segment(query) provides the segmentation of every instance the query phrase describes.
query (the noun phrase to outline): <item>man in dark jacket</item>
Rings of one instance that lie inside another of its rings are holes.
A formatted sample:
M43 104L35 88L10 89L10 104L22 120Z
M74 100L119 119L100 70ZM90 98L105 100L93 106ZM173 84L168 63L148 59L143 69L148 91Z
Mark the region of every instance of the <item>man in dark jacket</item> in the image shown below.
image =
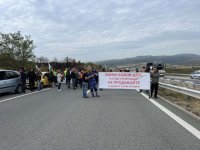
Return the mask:
M28 72L29 86L31 91L33 91L35 87L35 83L36 75L34 69L31 69L29 73Z
M22 92L25 93L26 91L25 92L26 80L27 77L24 67L22 67L20 72L21 76L22 86Z
M71 71L68 67L66 75L66 83L68 86L69 89L70 87L71 75Z
M73 68L71 73L72 83L73 89L76 89L76 85L77 75L76 70L77 69Z
M159 83L159 78L160 76L157 68L155 66L153 69L153 72L150 73L151 77L151 98L153 94L153 90L154 92L154 98L157 98L158 89Z

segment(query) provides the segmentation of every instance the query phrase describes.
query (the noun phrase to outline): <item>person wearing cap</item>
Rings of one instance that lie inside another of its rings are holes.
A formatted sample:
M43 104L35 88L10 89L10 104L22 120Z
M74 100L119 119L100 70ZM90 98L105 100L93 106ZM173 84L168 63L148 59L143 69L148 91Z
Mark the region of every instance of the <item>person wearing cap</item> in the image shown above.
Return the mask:
M160 76L157 68L155 67L153 67L153 71L150 73L151 81L151 91L150 95L151 93L150 97L152 97L154 91L154 98L157 98L158 88L159 82L159 78Z

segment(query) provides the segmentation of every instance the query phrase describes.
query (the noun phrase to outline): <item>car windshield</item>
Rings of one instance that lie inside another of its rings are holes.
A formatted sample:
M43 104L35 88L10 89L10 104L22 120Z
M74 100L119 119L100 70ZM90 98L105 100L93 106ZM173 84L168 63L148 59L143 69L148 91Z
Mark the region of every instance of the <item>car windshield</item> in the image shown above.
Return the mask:
M1 71L0 74L0 80L4 80L5 78L5 72Z

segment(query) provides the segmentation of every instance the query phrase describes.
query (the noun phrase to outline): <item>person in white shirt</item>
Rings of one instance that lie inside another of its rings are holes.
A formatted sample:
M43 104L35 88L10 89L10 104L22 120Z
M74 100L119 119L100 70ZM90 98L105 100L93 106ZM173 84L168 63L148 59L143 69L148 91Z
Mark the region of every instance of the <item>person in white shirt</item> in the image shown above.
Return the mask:
M62 76L60 72L60 70L58 70L57 75L58 89L58 91L61 91L61 88Z

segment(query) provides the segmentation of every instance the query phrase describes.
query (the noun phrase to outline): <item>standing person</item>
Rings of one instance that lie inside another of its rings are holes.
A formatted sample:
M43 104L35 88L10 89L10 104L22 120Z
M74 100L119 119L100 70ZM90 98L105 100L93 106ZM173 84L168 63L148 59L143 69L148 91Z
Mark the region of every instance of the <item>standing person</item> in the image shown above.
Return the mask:
M66 80L68 87L69 88L70 88L71 78L71 71L68 67L66 76Z
M55 70L53 71L54 79L54 86L57 86L57 71Z
M35 83L36 75L34 69L32 68L28 74L29 84L30 90L33 91L35 87Z
M150 97L152 97L154 91L154 98L157 98L158 87L159 83L159 76L160 76L157 68L155 66L153 69L153 73L152 71L150 75L151 75L151 93Z
M83 70L82 79L82 84L83 94L83 98L89 98L87 95L88 79L88 76L87 69L85 69Z
M83 71L82 69L79 73L79 80L80 88L82 88L83 76Z
M37 67L36 76L37 86L37 90L41 90L41 78L42 74L39 67L38 69Z
M72 85L73 89L76 89L76 83L77 77L76 70L77 69L73 68L71 74L72 81Z
M60 70L58 70L57 73L57 77L58 87L58 91L61 91L61 87L62 77L63 77L60 72Z
M54 75L52 69L49 74L49 81L52 87L54 87Z
M68 82L67 81L67 74L68 70L69 69L65 68L64 75L66 82L66 86Z
M77 69L75 68L76 79L75 82L75 87L78 87L78 83L79 73Z
M93 74L95 74L95 78L94 76L96 82L96 86L98 86L99 79L98 75L98 71L94 68L93 69Z
M24 67L22 67L20 72L21 76L22 86L22 93L25 93L26 92L25 87L26 89L26 81L27 77Z
M91 92L92 96L93 97L97 96L95 97L101 97L98 95L97 84L95 78L97 74L96 73L91 71L91 69L89 69L89 74L88 72L89 75L88 80L89 78L89 83L90 87L89 85L90 89ZM94 95L94 91L96 94Z

